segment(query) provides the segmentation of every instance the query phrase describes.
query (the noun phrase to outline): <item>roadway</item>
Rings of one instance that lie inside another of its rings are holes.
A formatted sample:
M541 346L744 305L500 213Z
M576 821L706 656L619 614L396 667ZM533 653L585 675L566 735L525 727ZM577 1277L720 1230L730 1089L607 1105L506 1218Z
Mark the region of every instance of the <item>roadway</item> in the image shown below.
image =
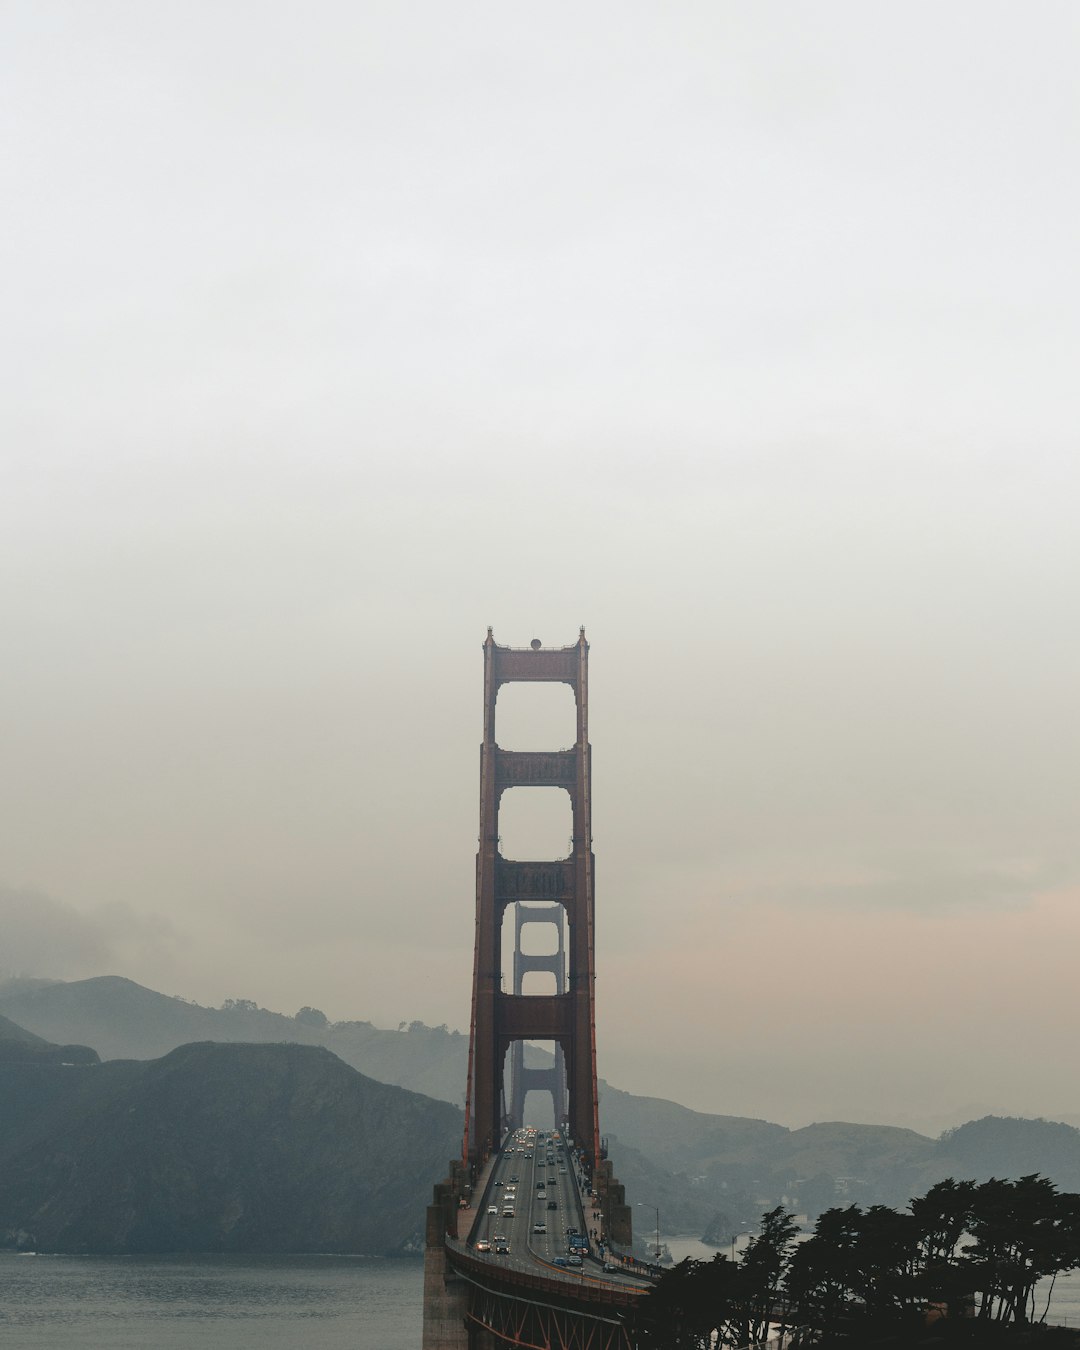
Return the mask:
M524 1273L564 1279L573 1284L589 1281L626 1289L651 1287L648 1280L618 1271L604 1272L602 1261L596 1256L596 1239L588 1238L591 1253L579 1265L567 1266L555 1262L568 1257L567 1241L570 1228L586 1235L600 1223L592 1218L592 1200L582 1196L574 1160L564 1139L555 1141L549 1131L541 1141L537 1133L520 1132L509 1135L492 1168L468 1240L470 1253L499 1267L508 1267Z

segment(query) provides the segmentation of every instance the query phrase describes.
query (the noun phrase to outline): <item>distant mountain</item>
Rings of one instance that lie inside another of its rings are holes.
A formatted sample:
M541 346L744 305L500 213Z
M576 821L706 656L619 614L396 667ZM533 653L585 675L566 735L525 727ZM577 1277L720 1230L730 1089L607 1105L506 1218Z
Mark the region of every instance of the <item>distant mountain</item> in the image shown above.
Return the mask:
M47 1041L4 1017L0 1015L0 1062L53 1062L63 1064L78 1064L97 1063L100 1059L95 1051L83 1045L56 1045Z
M950 1169L950 1174L981 1181L991 1177L1014 1178L1034 1172L1051 1177L1062 1190L1080 1193L1080 1131L1068 1123L1017 1118L988 1116L945 1132L936 1146L935 1157L939 1166Z
M52 1042L87 1041L105 1059L124 1058L143 1059L158 1058L181 1045L206 1040L233 1043L294 1043L323 1046L367 1076L462 1106L468 1059L468 1038L443 1027L433 1029L415 1021L407 1030L384 1030L362 1021L322 1024L280 1014L241 1000L217 1010L158 993L123 977L109 976L69 982L0 985L0 1013Z
M600 1081L600 1119L615 1167L631 1204L658 1205L667 1232L723 1232L733 1223L745 1225L778 1202L813 1217L832 1205L881 1203L900 1207L943 1177L1016 1176L1039 1170L1064 1189L1080 1190L1076 1145L1080 1135L1068 1125L1025 1121L972 1122L935 1140L909 1129L825 1121L795 1131L763 1120L698 1112L666 1100L634 1096ZM116 976L66 983L26 981L0 985L0 1013L35 1035L63 1043L86 1040L106 1058L155 1059L191 1042L210 1041L235 1044L293 1044L327 1049L366 1076L460 1106L467 1072L468 1040L460 1033L415 1023L393 1032L362 1021L330 1023L317 1010L305 1009L292 1018L240 1000L214 1010L158 993ZM442 1158L424 1182L439 1178L446 1169ZM530 1046L533 1063L545 1063L544 1055Z
M72 1252L253 1251L330 1251L380 1254L417 1245L432 1183L459 1147L463 1114L452 1106L362 1076L323 1048L296 1045L231 1045L200 1043L183 1046L160 1059L87 1065L0 1062L0 1245Z
M27 1030L5 1017L0 1016L0 1044L13 1042L25 1045L47 1046L48 1042L43 1038Z
M791 1134L785 1127L760 1120L698 1112L664 1099L635 1096L600 1082L600 1117L605 1131L609 1131L623 1143L648 1155L653 1162L674 1170L699 1170L718 1163L758 1165L760 1158L771 1156Z

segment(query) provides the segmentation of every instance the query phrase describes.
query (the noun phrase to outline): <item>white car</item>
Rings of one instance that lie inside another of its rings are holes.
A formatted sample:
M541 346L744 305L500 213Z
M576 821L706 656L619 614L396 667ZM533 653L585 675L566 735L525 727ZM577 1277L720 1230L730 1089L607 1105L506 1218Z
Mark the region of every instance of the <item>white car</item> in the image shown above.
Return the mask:
M489 1205L487 1208L487 1215L498 1215L498 1207L495 1205Z

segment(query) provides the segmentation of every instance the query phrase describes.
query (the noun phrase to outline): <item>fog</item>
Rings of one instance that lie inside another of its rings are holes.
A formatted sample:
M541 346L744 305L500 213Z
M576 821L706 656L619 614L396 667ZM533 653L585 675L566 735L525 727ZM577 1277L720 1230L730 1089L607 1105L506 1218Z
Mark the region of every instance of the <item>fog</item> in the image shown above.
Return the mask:
M1075 993L1080 946L1078 529L1077 10L1071 5L706 3L520 7L482 3L14 3L3 11L5 387L0 419L0 603L6 684L0 711L0 969L64 978L114 972L209 1004L240 996L286 1012L468 1026L483 643L564 645L588 635L597 891L599 1070L618 1087L787 1123L840 1118L940 1127L977 1113L1080 1114ZM560 737L560 709L525 700L503 720L522 745Z

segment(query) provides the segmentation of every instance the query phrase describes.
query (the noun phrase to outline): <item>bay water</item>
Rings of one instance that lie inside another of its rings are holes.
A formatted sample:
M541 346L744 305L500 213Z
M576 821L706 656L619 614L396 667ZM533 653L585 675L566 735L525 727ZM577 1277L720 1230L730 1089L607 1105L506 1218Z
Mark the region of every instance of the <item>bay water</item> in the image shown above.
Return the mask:
M419 1350L422 1336L423 1261L330 1256L203 1256L107 1257L2 1253L0 1257L0 1347L4 1350L233 1350Z
M203 1256L107 1257L0 1253L0 1350L419 1350L422 1336L422 1261L338 1256ZM1080 1271L1057 1280L1047 1321L1080 1327ZM715 1251L692 1238L665 1238L674 1258L711 1259ZM1041 1314L1047 1291L1043 1289L1037 1307Z

